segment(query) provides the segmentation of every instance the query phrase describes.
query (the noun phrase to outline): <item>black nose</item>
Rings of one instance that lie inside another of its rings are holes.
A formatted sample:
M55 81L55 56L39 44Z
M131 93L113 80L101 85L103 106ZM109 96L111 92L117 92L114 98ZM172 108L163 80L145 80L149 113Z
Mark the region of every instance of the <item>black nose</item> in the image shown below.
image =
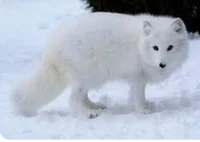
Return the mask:
M166 66L166 64L165 63L161 63L158 65L162 68L165 68Z

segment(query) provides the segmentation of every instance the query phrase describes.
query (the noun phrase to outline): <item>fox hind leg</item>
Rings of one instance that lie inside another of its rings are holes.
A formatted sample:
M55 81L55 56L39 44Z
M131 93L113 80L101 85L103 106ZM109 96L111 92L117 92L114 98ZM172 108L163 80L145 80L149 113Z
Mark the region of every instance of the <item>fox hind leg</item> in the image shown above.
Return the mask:
M104 104L100 103L95 103L90 100L88 96L88 95L85 96L85 100L86 104L90 107L88 108L95 109L106 109L107 108Z
M105 108L105 106L101 104L97 104L90 101L87 94L88 94L88 90L83 88L78 85L73 88L72 93L69 100L69 103L71 107L75 112L76 113L79 115L80 114L85 116L89 118L94 118L98 116L101 112L100 108Z

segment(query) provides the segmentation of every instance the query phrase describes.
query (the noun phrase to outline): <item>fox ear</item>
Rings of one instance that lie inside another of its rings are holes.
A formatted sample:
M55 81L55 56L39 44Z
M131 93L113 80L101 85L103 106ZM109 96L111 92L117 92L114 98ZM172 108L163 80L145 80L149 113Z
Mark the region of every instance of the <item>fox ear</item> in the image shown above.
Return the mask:
M152 31L152 26L150 22L148 21L144 21L143 25L143 29L144 33L146 36L150 35L150 34Z
M173 31L177 32L178 33L182 33L185 29L185 27L183 21L179 18L177 18L172 22L171 26Z

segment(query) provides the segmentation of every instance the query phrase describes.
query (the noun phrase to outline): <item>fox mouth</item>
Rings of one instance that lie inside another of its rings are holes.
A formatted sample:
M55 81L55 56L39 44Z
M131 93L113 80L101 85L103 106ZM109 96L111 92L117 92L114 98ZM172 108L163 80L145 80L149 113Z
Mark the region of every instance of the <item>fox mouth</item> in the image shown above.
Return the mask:
M168 68L168 67L163 68L159 67L156 68L161 72L165 72Z
M167 67L163 68L161 68L159 67L160 70L163 71L167 69Z

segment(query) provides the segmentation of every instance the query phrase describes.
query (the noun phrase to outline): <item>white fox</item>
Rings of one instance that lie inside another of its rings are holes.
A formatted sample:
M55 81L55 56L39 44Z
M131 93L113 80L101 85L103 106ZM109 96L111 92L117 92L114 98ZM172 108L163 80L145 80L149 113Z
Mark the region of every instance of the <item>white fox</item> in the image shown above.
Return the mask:
M76 17L63 23L53 32L43 56L42 62L38 69L32 76L25 80L16 87L14 94L17 107L23 114L28 115L34 114L41 107L54 99L69 85L73 86L72 92L69 100L69 104L77 114L82 114L89 117L96 117L100 113L99 108L105 108L104 104L96 104L90 101L87 95L89 90L99 87L105 82L120 79L127 80L130 85L130 100L133 102L135 110L140 113L151 113L153 110L153 103L148 103L145 98L145 87L147 83L158 83L166 78L176 69L181 66L187 57L188 51L188 37L185 25L180 18L146 15L139 15L133 16L120 14L99 12Z

